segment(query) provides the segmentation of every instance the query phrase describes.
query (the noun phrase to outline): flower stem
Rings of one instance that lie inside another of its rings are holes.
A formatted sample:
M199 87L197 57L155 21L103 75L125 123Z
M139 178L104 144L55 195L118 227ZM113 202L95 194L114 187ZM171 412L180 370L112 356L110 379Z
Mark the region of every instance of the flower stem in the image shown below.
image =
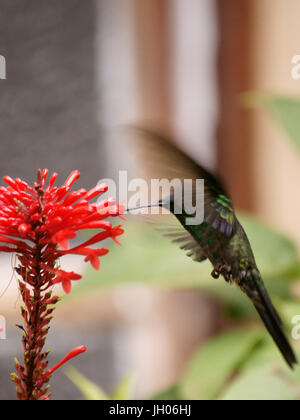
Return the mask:
M48 364L47 359L48 353L44 351L44 346L52 317L53 308L49 309L49 305L54 304L58 301L58 298L51 299L51 292L47 292L49 285L49 274L45 275L43 268L43 247L38 229L36 231L35 244L29 257L19 257L22 266L17 269L18 273L22 275L22 280L19 281L20 290L25 307L21 309L24 320L26 324L26 331L23 335L24 359L24 365L22 366L16 361L16 368L19 374L19 378L13 374L12 378L17 387L17 394L20 400L37 400L44 396L49 388L46 385L49 379L44 375ZM43 212L44 203L40 182L34 187L39 198L39 212ZM48 263L50 268L54 267L55 262L53 261Z

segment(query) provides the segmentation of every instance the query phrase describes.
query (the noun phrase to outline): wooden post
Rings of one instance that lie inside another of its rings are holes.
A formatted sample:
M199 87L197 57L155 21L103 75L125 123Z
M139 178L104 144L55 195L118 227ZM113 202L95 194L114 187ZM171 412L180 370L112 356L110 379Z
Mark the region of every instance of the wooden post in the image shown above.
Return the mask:
M243 109L240 103L239 95L251 88L251 44L250 40L251 28L251 13L253 5L252 0L217 0L220 36L219 58L218 63L220 106L220 117L217 140L218 165L219 171L229 189L236 206L244 210L250 210L254 208L253 195L253 178L251 174L252 166L252 150L250 118L249 111Z
M134 0L136 45L139 95L139 109L140 117L146 124L158 126L164 128L169 128L170 111L169 96L169 78L168 17L168 0L154 0L148 1Z

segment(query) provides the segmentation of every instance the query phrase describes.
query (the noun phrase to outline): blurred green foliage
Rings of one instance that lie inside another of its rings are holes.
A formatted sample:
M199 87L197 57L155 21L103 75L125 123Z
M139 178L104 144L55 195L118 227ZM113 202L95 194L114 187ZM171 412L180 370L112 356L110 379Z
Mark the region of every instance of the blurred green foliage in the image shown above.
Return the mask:
M79 372L73 368L65 371L66 375L70 380L79 390L82 394L85 400L91 401L100 400L128 400L133 398L133 391L135 386L136 380L135 375L129 374L119 383L111 395L106 394L100 387L86 378Z
M227 332L208 341L195 355L189 363L186 373L176 386L154 397L156 399L174 399L225 400L300 400L300 368L293 373L284 364L280 354L263 329L245 328L239 330Z
M221 280L215 280L210 277L211 268L208 263L196 263L185 256L184 252L152 228L128 223L126 233L122 239L123 247L118 247L104 259L100 272L96 272L88 268L83 281L74 289L75 297L87 293L122 284L148 284L158 287L194 288L203 290L211 294L223 304L225 310L236 319L238 329L227 332L209 341L197 352L188 365L186 372L178 383L171 388L152 398L155 399L199 399L203 400L218 399L300 399L300 369L292 373L287 367L276 347L259 321L256 313L248 299L235 287L230 287ZM300 279L300 264L296 247L291 240L247 215L240 215L240 219L243 224L253 246L257 261L267 286L287 328L291 332L292 327L291 320L296 314L300 315L300 302L293 297L291 286ZM88 388L83 393L87 399L92 399L95 385L76 378L73 373L72 381L80 388ZM124 391L105 398L118 399L126 399ZM247 320L257 319L257 328L253 328ZM103 399L103 391L99 390L99 399ZM120 384L119 389L128 387Z
M97 385L83 376L80 372L73 368L65 369L65 374L70 380L79 390L82 394L85 400L93 401L100 400L110 400L109 396Z
M206 400L217 399L226 384L235 372L237 371L244 361L248 359L251 352L261 339L260 331L244 329L246 330L237 331L226 333L206 343L194 357L187 369L187 371L182 380L179 387L180 393L186 399L202 399Z
M212 295L221 302L228 314L236 318L237 329L231 330L211 339L198 350L188 365L185 373L178 383L152 398L169 400L184 399L217 400L300 400L300 367L292 372L285 364L279 352L261 323L257 322L257 328L253 327L252 317L257 316L250 302L238 289L229 286L220 280L213 280L210 275L211 267L208 262L199 264L186 257L177 247L152 229L138 226L129 223L126 227L126 233L122 239L124 247L115 250L104 259L100 274L88 269L84 281L80 282L74 290L74 297L103 288L132 283L136 284L145 283L156 287L177 288L195 288L203 290ZM296 246L291 240L244 213L239 218L249 237L263 278L290 336L293 327L292 318L296 315L300 315L300 302L292 292L294 283L300 281L300 262ZM293 142L300 148L300 101L275 95L248 94L243 97L247 105L264 107L278 122ZM95 386L74 371L68 374L73 382L80 388L87 399L102 399L104 394L100 389L95 394ZM126 399L131 382L126 380L116 389L115 398ZM300 342L294 342L294 348Z
M253 107L261 107L267 110L270 114L279 124L288 136L296 145L300 150L300 121L299 117L300 113L300 100L295 98L286 97L281 95L254 93L248 93L243 95L243 102L246 106Z

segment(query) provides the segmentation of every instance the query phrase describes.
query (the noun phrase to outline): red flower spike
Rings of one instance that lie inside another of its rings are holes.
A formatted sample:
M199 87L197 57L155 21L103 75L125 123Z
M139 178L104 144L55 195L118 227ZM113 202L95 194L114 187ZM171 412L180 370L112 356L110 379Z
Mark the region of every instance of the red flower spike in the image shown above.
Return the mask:
M117 237L124 233L120 226L113 226L108 217L122 216L125 207L116 203L114 198L109 198L96 203L89 202L108 190L107 184L98 185L90 190L81 189L71 192L71 188L80 175L80 171L73 171L61 187L54 186L58 176L55 172L51 175L48 186L46 185L49 174L47 169L38 171L37 180L32 187L19 178L4 177L7 186L0 187L0 252L16 253L20 264L16 269L19 278L19 290L24 303L21 312L25 324L23 333L24 363L16 363L17 374L12 374L12 379L15 384L18 398L24 400L48 399L50 395L48 389L47 353L43 349L51 320L54 307L59 300L58 296L51 297L50 289L56 284L60 284L66 293L71 293L72 281L80 281L81 275L56 268L58 259L68 254L83 256L86 262L90 262L97 271L100 266L100 258L108 253L108 249L99 246L99 242L110 238L119 244ZM99 229L91 237L75 247L69 249L69 241L76 237L79 230ZM74 349L62 362L64 362L80 353L81 348Z

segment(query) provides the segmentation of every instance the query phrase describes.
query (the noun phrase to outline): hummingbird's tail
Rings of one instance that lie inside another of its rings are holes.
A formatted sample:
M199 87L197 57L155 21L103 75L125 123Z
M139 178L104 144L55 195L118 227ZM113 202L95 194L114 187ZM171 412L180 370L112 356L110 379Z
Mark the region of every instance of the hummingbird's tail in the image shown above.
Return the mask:
M245 292L251 299L264 324L266 327L287 363L293 370L295 365L298 363L294 352L283 330L281 320L271 301L271 300L264 286L255 281L255 287L252 283L251 287L242 287Z

